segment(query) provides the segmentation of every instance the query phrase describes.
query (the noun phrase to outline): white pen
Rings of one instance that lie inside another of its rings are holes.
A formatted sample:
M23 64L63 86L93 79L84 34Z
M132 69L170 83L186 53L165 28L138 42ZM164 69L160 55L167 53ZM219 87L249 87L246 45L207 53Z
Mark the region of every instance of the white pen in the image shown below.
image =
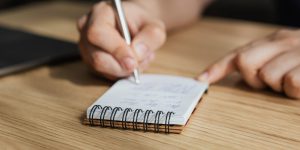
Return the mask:
M131 37L126 20L123 8L121 2L121 0L112 0L114 5L117 17L118 25L119 25L119 29L127 44L130 45L131 45ZM136 67L133 72L133 76L135 80L135 83L140 83L139 75L139 71Z

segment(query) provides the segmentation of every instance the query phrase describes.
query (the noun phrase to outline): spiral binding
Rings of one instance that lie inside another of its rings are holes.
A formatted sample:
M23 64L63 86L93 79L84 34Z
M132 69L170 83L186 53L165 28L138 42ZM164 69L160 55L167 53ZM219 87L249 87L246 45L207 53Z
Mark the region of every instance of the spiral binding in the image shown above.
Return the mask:
M148 129L148 122L150 113L155 113L151 110L146 110L145 114L144 115L143 126L143 130L146 132Z
M138 128L138 115L141 111L143 113L142 109L136 109L134 112L132 124L133 125L133 129L137 130Z
M120 107L115 107L112 111L112 113L110 117L110 125L113 129L115 126L115 122L114 122L116 114L118 111L122 111L123 109Z
M130 108L126 108L123 113L122 122L122 127L123 129L127 129L127 116L129 112L132 112L132 109Z
M170 123L171 115L176 113L172 112L167 112L165 122L165 133L170 133Z
M97 109L101 109L103 108L99 105L94 105L91 110L89 114L89 121L91 126L94 126L94 122L92 121L94 121L93 117L94 119L94 114Z
M154 132L157 132L158 134L160 127L159 129L159 125L160 115L165 114L161 111L157 111L155 115L154 126Z
M160 132L160 119L163 114L164 116L164 111L158 111L154 112L153 110L146 110L145 112L141 109L135 109L134 111L130 108L125 108L124 110L120 107L116 107L112 108L111 106L106 106L102 107L101 105L94 105L90 111L88 120L91 126L94 126L94 117L96 110L100 110L100 116L95 118L99 118L99 125L102 127L106 127L105 122L105 117L107 113L107 111L111 111L109 123L109 127L115 128L115 118L118 111L123 111L122 114L122 128L124 129L128 129L127 125L128 121L127 122L129 112L133 112L132 125L132 129L134 130L138 130L138 121L139 115L140 113L144 113L143 120L142 125L143 123L143 131L146 132L148 131L149 119L150 114L156 114L153 116L155 116L153 125L154 129L154 132ZM165 116L165 121L164 125L165 129L165 133L170 133L170 123L171 117L176 113L168 111Z

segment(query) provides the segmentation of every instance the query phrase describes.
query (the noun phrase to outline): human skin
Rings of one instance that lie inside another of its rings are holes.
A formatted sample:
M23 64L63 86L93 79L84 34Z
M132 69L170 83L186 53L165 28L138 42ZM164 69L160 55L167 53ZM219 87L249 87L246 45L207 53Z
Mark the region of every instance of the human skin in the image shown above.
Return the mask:
M112 80L128 76L133 72L134 68L139 67L142 71L146 69L151 62L155 57L155 52L165 42L167 31L181 27L191 23L199 19L199 15L205 8L209 4L210 0L191 0L187 1L177 0L153 0L149 1L141 0L131 0L123 2L124 9L129 28L133 39L130 46L127 45L122 37L119 33L113 8L108 2L100 2L94 5L89 14L85 15L78 20L78 27L80 34L79 44L83 60L96 73ZM261 89L269 87L278 92L284 92L287 96L300 99L300 30L288 30L284 29L251 42L234 50L230 53L211 65L200 75L196 77L199 81L203 81L211 83L217 82L233 72L238 71L246 82L252 87L256 89Z

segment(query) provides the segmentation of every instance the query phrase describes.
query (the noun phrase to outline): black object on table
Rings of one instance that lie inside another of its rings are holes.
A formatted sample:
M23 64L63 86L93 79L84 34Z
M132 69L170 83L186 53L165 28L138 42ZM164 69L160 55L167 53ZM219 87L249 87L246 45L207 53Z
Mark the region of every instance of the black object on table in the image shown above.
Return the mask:
M54 39L17 30L4 27L0 27L0 76L1 76L28 69L39 66L45 64L51 63L60 62L71 60L79 58L79 52L76 44L70 42Z

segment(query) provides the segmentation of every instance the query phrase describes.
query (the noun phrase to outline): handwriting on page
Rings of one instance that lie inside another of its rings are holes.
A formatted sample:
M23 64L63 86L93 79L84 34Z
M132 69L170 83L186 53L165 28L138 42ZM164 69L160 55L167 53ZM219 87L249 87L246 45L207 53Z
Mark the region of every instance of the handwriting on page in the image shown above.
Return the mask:
M166 114L166 113L170 111L175 113L173 117L177 116L177 120L171 120L171 122L175 124L174 121L181 125L185 124L187 119L192 112L199 99L203 93L207 88L208 84L199 83L192 79L180 77L161 75L153 75L150 74L146 75L141 75L141 84L136 84L130 79L124 79L120 80L115 84L103 95L89 108L90 111L93 105L109 106L113 108L120 107L124 111L129 109L125 108L129 108L133 110L132 112L128 114L128 119L133 118L135 110L142 109L145 113L145 110L152 110L153 112L162 111ZM118 111L116 115L116 119L120 121L122 120L124 116L122 111ZM149 120L152 118L152 122L154 123L155 113ZM96 116L100 116L100 111L98 111ZM109 118L109 116L112 109L107 114ZM142 118L140 122L144 122ZM141 117L145 114L141 114L140 117Z
M192 84L172 83L167 83L147 82L143 82L143 83L139 85L135 85L127 86L127 90L126 90L128 94L124 95L124 96L121 101L120 100L121 105L129 106L139 108L145 108L145 107L150 109L169 110L175 111L180 107L188 93L190 91L196 86L196 84Z
M151 82L147 82L137 86L133 87L133 90L142 92L144 91L159 92L163 92L177 94L188 94L186 93L192 89L194 85L188 85L184 84L176 83L160 84Z

